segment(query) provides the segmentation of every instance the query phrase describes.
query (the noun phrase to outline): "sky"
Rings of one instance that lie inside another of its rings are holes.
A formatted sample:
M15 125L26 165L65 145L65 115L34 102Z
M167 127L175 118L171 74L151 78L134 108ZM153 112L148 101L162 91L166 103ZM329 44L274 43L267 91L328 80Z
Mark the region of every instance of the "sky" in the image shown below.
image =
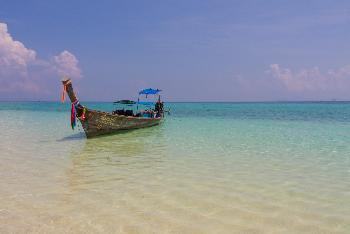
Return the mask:
M72 78L74 87L81 101L109 101L126 98L135 98L140 89L152 87L162 89L164 99L168 101L293 101L350 100L350 1L331 0L295 0L291 1L281 0L151 0L109 0L92 1L72 0L30 0L26 1L10 0L0 0L0 101L16 100L49 101L59 100L62 87L60 81L64 75Z

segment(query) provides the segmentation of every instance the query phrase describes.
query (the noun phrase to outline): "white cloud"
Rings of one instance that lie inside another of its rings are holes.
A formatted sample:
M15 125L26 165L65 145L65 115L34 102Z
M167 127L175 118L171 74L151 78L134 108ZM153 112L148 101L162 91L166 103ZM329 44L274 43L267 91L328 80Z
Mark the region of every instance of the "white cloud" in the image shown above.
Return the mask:
M3 23L0 23L0 68L1 76L5 75L10 74L15 71L17 73L18 71L21 75L25 75L27 72L27 68L28 64L32 62L36 59L36 55L35 51L26 48L21 42L13 40L13 39L7 30L7 25Z
M7 24L0 22L0 92L12 92L16 91L37 92L40 90L40 84L51 77L55 77L60 78L64 75L70 76L72 78L80 78L82 77L80 68L78 66L78 60L73 54L65 50L57 56L53 56L49 61L42 60L37 58L37 54L35 50L26 48L26 46L21 42L14 39L13 38L8 31Z
M54 55L54 64L55 68L60 76L67 76L75 78L80 78L82 77L80 68L78 66L78 61L76 57L71 53L66 50L65 50L55 57Z
M335 70L329 70L328 72L324 73L321 72L318 67L316 67L309 69L303 69L297 72L293 72L290 68L283 68L278 64L271 64L269 72L274 77L283 83L288 90L298 92L308 91L312 92L329 91L345 91L350 83L350 65L345 66Z

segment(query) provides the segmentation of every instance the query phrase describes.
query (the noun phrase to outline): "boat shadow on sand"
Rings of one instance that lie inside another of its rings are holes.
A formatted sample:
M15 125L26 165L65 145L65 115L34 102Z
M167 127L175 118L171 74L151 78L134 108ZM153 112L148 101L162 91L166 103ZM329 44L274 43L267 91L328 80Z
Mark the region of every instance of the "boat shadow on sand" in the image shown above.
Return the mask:
M80 133L71 134L73 135L66 136L62 138L57 140L57 142L64 142L77 140L81 140L87 137L85 135L83 132L78 132Z

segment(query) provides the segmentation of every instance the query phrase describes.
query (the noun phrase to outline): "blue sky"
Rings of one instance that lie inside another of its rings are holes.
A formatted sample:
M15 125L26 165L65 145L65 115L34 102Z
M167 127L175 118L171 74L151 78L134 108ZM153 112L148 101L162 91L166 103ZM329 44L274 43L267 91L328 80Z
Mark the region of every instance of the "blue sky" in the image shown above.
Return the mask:
M222 0L214 1L93 1L32 1L0 0L0 37L0 87L0 100L55 100L59 98L61 75L71 75L81 100L100 100L107 101L122 98L135 97L139 89L150 87L163 89L165 98L170 101L266 101L297 100L350 100L350 1L226 1Z

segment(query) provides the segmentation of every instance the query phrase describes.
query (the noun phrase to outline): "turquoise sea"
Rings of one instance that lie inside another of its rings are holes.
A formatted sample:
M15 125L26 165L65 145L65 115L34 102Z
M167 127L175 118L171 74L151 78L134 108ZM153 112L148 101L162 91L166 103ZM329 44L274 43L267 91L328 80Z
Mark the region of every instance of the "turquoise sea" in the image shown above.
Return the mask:
M350 233L350 103L180 103L168 103L171 113L162 125L88 140L80 128L72 132L69 121L69 104L42 102L1 102L0 110L0 233ZM112 111L113 105L109 103L82 103L91 108Z

